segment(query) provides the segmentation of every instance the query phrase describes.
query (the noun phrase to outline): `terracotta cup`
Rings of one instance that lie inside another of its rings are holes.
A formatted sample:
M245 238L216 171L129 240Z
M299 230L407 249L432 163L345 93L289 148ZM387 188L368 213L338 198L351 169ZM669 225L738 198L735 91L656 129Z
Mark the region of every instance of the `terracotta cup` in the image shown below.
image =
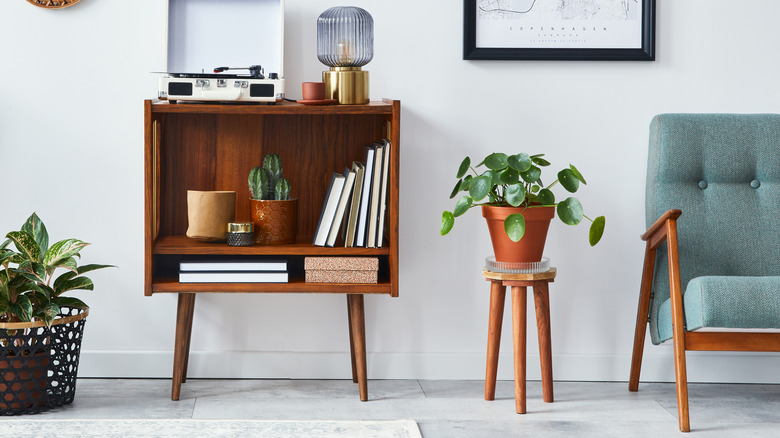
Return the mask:
M325 82L302 82L302 100L325 100Z

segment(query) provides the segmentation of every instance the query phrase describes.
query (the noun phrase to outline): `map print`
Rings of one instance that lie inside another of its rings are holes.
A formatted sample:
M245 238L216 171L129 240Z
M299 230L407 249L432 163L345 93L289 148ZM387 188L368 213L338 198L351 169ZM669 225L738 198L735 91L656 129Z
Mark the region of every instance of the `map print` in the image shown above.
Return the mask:
M524 19L531 20L542 19L575 20L632 20L638 18L638 0L479 0L478 5L479 18L500 19Z

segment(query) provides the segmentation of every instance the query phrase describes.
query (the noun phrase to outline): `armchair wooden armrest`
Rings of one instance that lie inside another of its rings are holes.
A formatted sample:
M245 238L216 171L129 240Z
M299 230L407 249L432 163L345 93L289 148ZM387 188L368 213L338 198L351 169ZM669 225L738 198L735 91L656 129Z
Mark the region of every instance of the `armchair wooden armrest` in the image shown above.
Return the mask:
M650 247L654 249L667 238L667 226L666 228L667 221L672 220L677 221L675 220L681 216L682 211L678 209L673 209L666 212L652 225L648 229L645 233L640 236L641 239L648 242Z

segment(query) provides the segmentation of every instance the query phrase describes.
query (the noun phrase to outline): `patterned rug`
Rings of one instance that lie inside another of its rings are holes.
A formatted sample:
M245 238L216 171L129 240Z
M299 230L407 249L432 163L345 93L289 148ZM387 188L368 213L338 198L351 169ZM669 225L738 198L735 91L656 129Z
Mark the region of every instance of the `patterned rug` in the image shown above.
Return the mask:
M39 437L44 438L96 437L107 438L145 438L149 437L172 438L218 437L233 438L301 438L422 438L415 420L373 421L284 421L262 420L130 420L126 419L120 420L36 420L5 418L0 426L0 435L17 438Z

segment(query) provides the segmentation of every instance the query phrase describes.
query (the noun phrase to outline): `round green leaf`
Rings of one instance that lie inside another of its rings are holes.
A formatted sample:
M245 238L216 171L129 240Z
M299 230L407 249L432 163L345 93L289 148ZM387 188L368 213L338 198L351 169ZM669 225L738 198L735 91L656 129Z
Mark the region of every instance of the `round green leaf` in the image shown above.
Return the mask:
M486 197L492 186L492 175L483 174L483 175L473 178L471 181L469 189L469 194L473 201L480 201Z
M558 173L558 179L562 186L568 191L572 193L576 192L579 187L579 179L577 179L574 173L569 169L564 169Z
M506 200L511 206L516 207L520 206L525 200L526 195L525 188L523 184L517 183L518 184L507 185L504 195Z
M520 214L512 214L507 216L504 222L504 227L505 231L508 236L513 242L517 242L523 237L525 229L525 222L523 216Z
M538 181L541 176L541 169L535 166L531 166L527 171L520 173L520 175L526 182L530 183L534 183Z
M484 162L487 167L492 170L502 170L508 166L507 159L507 155L503 153L493 153L485 158Z
M575 166L570 164L570 168L574 175L578 180L584 184L588 184L587 183L582 175Z
M507 185L510 184L515 184L519 182L519 172L511 167L509 167L503 171L499 175L499 183Z
M462 184L463 180L459 179L452 191L449 197L451 199L458 193Z
M583 210L580 202L576 198L570 197L559 203L556 210L561 221L568 225L575 225L581 222L583 215Z
M470 183L473 178L473 176L471 175L467 175L462 181L460 188L461 191L468 191L470 186Z
M531 167L532 163L531 158L525 153L521 153L519 154L510 156L507 160L508 165L519 172L525 172Z
M467 156L460 164L456 178L462 178L468 170L470 165L470 158Z
M473 203L472 199L468 196L463 196L457 203L453 211L454 217L458 217L465 213L471 207Z
M545 205L555 205L555 197L552 191L548 189L541 189L537 195L537 200L540 204Z
M544 154L539 154L531 157L533 163L539 166L545 167L550 165L551 163L545 159L541 158Z
M595 246L600 240L603 234L605 226L605 216L600 216L595 219L591 225L589 232L589 242L591 246Z
M452 228L454 224L454 214L448 211L444 211L442 215L441 228L440 232L442 236L446 235Z

